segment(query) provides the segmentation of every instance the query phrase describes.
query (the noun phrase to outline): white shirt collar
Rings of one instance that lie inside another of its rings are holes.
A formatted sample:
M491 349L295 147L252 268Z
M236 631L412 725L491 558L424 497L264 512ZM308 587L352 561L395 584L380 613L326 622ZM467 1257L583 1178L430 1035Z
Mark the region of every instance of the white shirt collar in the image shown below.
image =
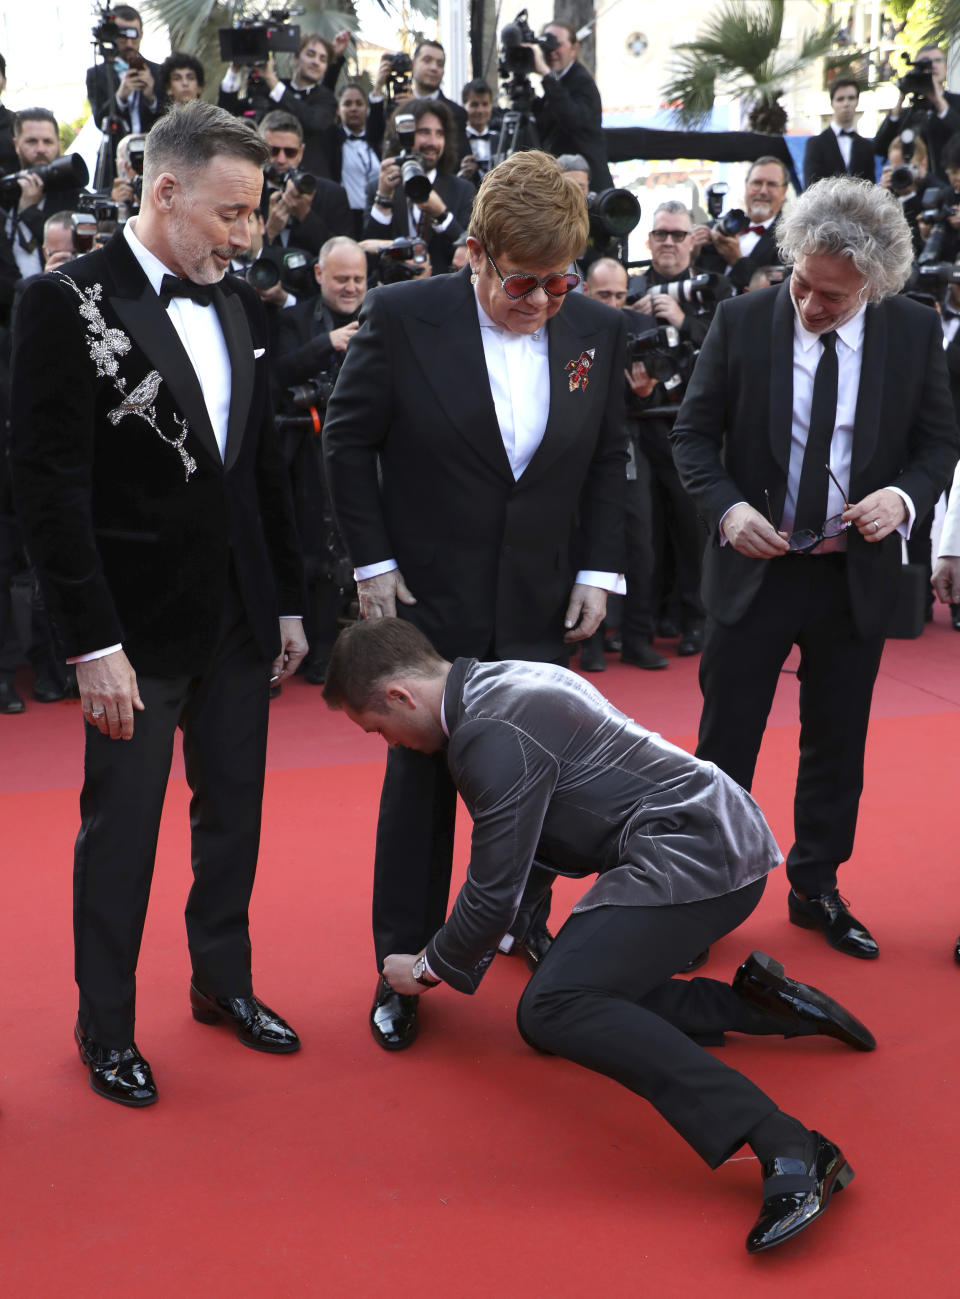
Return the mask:
M159 294L161 282L165 274L177 274L160 261L138 238L134 229L137 220L134 216L123 225L123 234L132 252L155 292Z
M863 306L853 317L838 328L836 332L845 345L853 351L859 351L862 346L864 334L866 306ZM819 334L809 332L801 324L795 309L795 338L804 352L808 351L820 338Z

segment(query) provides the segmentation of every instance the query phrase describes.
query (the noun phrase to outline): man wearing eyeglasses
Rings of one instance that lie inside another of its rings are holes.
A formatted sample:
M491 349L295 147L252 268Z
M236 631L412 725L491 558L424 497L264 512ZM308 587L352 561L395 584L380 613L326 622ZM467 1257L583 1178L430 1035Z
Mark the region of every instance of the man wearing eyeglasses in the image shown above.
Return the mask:
M777 227L786 197L789 177L785 165L776 157L764 156L753 162L748 172L745 188L744 210L749 222L748 228L738 235L724 235L718 226L695 228L694 245L699 248L696 265L699 271L724 273L738 292L745 292L755 268L780 263L777 248Z
M573 261L587 240L587 201L545 152L515 154L485 176L474 203L468 242L469 265L459 273L378 288L369 293L328 408L324 436L330 490L341 532L355 569L362 617L403 617L418 625L445 654L566 663L567 647L592 635L604 616L607 590L621 589L626 448L623 403L625 327L621 314L579 293ZM456 794L442 757L396 749L387 757L374 868L374 941L379 972L391 952L418 951L447 915ZM399 994L381 976L370 1018L374 1039L386 1050L411 1046L418 1031L418 998ZM527 891L507 944L534 965L550 945L545 925L546 882L538 876Z
M781 225L780 249L793 270L788 282L720 304L673 430L672 441L680 477L712 531L704 559L703 597L710 620L699 674L704 698L697 755L715 763L748 790L783 663L795 644L800 647L800 758L794 806L795 841L787 857L789 919L801 927L820 930L834 949L865 960L878 956L878 943L837 891L837 871L853 850L873 686L898 588L902 540L933 505L949 478L960 447L937 314L899 295L912 267L912 241L902 210L879 188L863 180L840 177L821 180L803 194Z

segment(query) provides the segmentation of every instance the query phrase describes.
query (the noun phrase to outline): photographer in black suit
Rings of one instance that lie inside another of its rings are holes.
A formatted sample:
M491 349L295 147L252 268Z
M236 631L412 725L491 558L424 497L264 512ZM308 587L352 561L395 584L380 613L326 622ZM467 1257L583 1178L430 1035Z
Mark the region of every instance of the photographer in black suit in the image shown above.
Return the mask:
M453 121L444 101L430 99L408 100L396 110L389 123L376 190L363 232L365 238L419 237L426 241L434 274L445 274L450 268L455 243L467 228L476 191L471 184L455 174L458 162ZM401 167L397 157L402 148L397 133L398 118L411 115L415 124L411 149L423 159L425 174L431 185L429 195L420 205L407 198L401 179Z
M926 142L930 169L941 181L946 179L943 163L943 151L948 141L960 131L960 95L947 91L945 85L947 69L946 56L937 45L923 46L916 54L916 63L929 62L929 69L912 68L898 84L900 91L897 103L882 124L874 140L874 152L885 159L891 141L908 129L920 134ZM912 103L904 110L907 94L912 96Z
M781 263L777 243L777 224L786 197L789 178L784 162L768 154L752 163L746 178L744 210L750 225L739 235L725 235L718 225L695 227L693 233L697 270L727 275L734 288L741 293L746 290L754 271L758 268Z
M839 78L830 86L830 98L834 117L830 125L820 134L807 141L804 158L804 183L807 188L823 177L835 175L849 175L872 181L876 181L876 173L873 141L860 136L855 129L856 115L860 92L858 82L851 78Z
M534 100L533 107L542 148L555 156L570 153L583 155L589 162L591 190L598 192L612 186L602 127L602 105L599 91L592 76L578 59L579 45L575 28L567 22L554 22L546 25L542 32L556 38L557 48L545 56L538 43L525 46L531 51L534 71L541 76L543 95Z
M111 9L110 17L125 34L118 37L108 57L88 69L86 75L86 88L93 121L97 127L103 129L105 120L112 115L119 119L120 128L112 137L114 143L123 135L133 133L147 133L163 112L164 106L160 88L160 66L146 59L140 54L143 26L140 14L132 6L120 5Z
M349 235L354 225L344 189L333 181L307 173L303 176L304 138L299 121L289 114L280 110L266 114L257 129L271 153L267 169L269 196L265 214L267 245L298 248L316 255L327 240L335 235Z

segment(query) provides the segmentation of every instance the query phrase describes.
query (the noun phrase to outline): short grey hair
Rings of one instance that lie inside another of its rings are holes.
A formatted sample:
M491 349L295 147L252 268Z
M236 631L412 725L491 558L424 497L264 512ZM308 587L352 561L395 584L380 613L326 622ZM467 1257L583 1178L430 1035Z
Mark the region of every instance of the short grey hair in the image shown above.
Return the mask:
M579 154L568 153L559 155L556 160L562 172L579 171L590 173L590 164L584 156Z
M270 158L269 148L247 121L203 100L195 100L169 109L152 128L146 138L144 152L144 184L148 186L163 172L197 171L219 155L242 158L261 168Z
M693 220L692 214L685 204L677 200L666 200L658 205L655 209L653 215L654 223L658 213L665 212L677 215L685 215L692 224Z
M911 233L900 203L889 191L868 181L843 176L821 179L803 193L780 223L778 245L784 264L791 265L800 257L818 255L849 258L866 281L860 299L866 303L877 303L898 293L906 283L912 269L913 249Z
M333 236L322 245L319 251L316 264L322 269L330 254L341 248L349 248L355 250L366 259L366 252L357 241L348 236Z

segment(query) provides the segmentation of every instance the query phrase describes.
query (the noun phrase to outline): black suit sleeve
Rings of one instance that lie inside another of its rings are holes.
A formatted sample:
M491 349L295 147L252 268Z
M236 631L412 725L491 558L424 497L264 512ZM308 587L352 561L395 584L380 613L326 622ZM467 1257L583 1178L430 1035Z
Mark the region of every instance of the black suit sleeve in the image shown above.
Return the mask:
M316 333L311 334L311 321L299 320L293 317L298 308L294 308L279 313L274 362L272 368L276 383L280 388L306 382L328 367L334 354L329 331L319 326Z
M353 224L346 193L336 182L320 179L315 197L310 210L302 221L293 223L290 227L290 244L316 254L327 240L337 235L352 235Z
M332 92L324 86L315 87L306 97L301 98L293 94L285 83L284 91L278 103L279 108L295 116L301 124L305 135L325 131L334 125L337 107L336 99Z
M822 153L821 142L818 137L812 137L806 143L804 155L804 185L807 189L825 174L822 168Z

